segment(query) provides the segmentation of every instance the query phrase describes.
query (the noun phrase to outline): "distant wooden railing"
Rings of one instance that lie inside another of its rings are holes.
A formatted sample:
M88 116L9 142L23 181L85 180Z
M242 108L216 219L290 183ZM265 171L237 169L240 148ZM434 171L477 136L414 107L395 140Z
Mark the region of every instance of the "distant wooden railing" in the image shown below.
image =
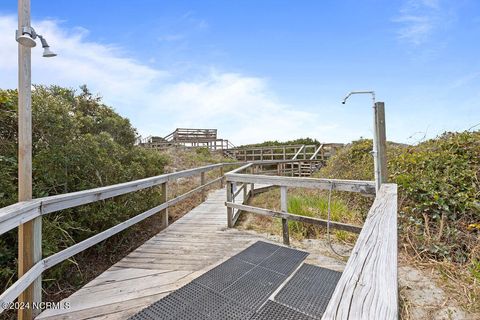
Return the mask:
M163 203L110 228L61 251L42 259L37 263L0 295L0 306L6 306L12 302L46 270L82 251L116 234L141 221L156 214L160 214L162 218L162 227L168 227L168 208L201 191L203 201L206 195L205 189L218 182L219 187L223 187L223 179L224 167L238 166L245 163L220 163L202 167L175 172L124 183L76 192L40 198L14 204L0 209L0 235L6 232L40 216L54 212L87 204L152 187L160 185ZM167 183L178 179L200 175L200 186L172 199L168 199L168 187ZM207 182L205 173L220 169L219 177ZM41 244L41 233L37 233L33 243ZM4 311L4 308L0 308L0 313ZM41 251L41 245L36 247Z
M302 216L288 212L288 188L292 187L356 192L369 196L376 195L363 227L329 221L330 228L359 233L357 241L332 297L322 318L323 320L338 319L385 319L392 320L398 318L397 247L397 186L393 184L382 184L378 192L375 192L375 183L371 181L343 180L294 177L271 176L252 174L255 170L255 163L226 173L227 199L226 203L228 226L233 227L241 212L247 212L281 219L283 239L284 244L289 244L289 237L288 220L322 226L328 225L326 220ZM234 203L235 195L232 191L239 184L246 188L251 185L250 195L254 194L254 184L260 184L280 188L280 202L281 212L252 206L245 204ZM243 173L248 169L251 173Z
M333 143L327 143L319 145L291 145L269 146L253 146L237 147L228 151L233 154L238 161L254 161L277 160L314 160L325 161L333 155L334 155L337 149L343 147L343 144Z

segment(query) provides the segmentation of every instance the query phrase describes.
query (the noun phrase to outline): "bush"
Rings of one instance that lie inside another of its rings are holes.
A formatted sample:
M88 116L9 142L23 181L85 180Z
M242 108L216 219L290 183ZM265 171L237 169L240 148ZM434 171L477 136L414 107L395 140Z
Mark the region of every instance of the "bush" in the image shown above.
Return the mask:
M399 221L400 235L408 247L422 258L452 261L456 263L463 263L479 260L479 246L477 230L473 227L470 232L467 226L480 222L480 212L478 204L480 197L480 132L446 133L435 139L429 140L414 146L410 146L388 143L387 149L389 180L399 185ZM321 170L320 176L348 179L373 179L373 160L369 152L373 146L371 140L362 139L354 142L341 150L329 160L326 167Z
M161 174L167 162L166 158L156 151L140 148L134 145L137 134L128 119L121 117L112 109L102 103L100 98L92 95L86 87L82 87L79 94L73 90L54 86L48 87L36 86L32 94L33 142L33 197L35 198L99 187ZM49 214L43 218L43 250L45 257L108 228L158 204L160 198L159 187L88 205ZM17 202L17 91L0 89L0 208ZM0 241L0 287L6 287L15 277L16 272L17 240L16 229L4 235ZM52 278L74 282L79 280L65 274L70 261L48 272L44 279ZM134 227L127 232L136 232ZM100 246L91 250L101 250Z

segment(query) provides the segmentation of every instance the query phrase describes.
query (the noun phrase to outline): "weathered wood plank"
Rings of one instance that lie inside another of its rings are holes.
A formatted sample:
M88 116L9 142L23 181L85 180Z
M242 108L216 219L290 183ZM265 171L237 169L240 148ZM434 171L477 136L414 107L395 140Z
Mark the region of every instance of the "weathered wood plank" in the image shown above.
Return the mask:
M288 212L288 202L287 187L283 186L281 187L280 188L280 194L281 210L284 214ZM290 244L289 236L288 221L286 218L282 218L282 228L283 242L286 246Z
M251 206L239 204L228 202L225 203L225 206L235 208L247 212L249 212L261 215L268 216L290 220L295 221L317 225L325 227L327 226L327 220L297 215L292 213L276 211L267 209L259 208ZM356 233L360 233L363 227L343 223L330 221L330 227L334 229L342 230L351 232Z
M374 182L370 181L348 180L326 179L295 177L290 177L266 176L246 174L233 174L227 173L226 176L227 181L232 182L252 183L278 186L295 187L330 190L331 185L333 184L333 190L353 192L357 192L365 194L375 194L375 186Z
M124 258L99 277L67 299L75 309L67 310L50 310L41 314L39 319L78 319L102 317L116 319L125 319L135 311L127 312L125 306L131 305L136 310L154 301L142 297L154 296L158 297L160 291L170 291L175 289L201 274L201 270L208 269L229 257L237 253L255 241L255 236L233 229L226 229L226 219L224 202L225 196L225 190L217 190L209 193L206 201L152 238ZM221 224L215 223L196 226L196 222L201 222L204 214L224 222ZM185 278L175 279L171 275L180 275L181 271L188 274Z
M394 320L398 319L398 295L397 272L397 186L393 184L383 184L370 210L362 230L325 312L322 318L323 320L340 319L379 319Z

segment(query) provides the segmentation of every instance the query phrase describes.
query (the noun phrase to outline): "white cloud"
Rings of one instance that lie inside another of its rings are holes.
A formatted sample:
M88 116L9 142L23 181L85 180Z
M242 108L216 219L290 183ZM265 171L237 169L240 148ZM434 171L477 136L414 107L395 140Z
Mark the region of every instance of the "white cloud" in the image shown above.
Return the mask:
M441 24L446 22L444 20L445 17L441 9L440 0L408 0L402 8L398 17L393 20L395 22L400 24L401 26L398 32L399 39L416 46L426 43Z
M237 73L222 72L213 68L199 74L191 81L177 81L169 70L159 70L130 58L119 48L112 45L96 43L88 40L88 31L82 28L67 29L56 20L32 21L36 31L47 38L52 50L59 55L54 58L46 59L41 57L41 47L32 49L33 83L42 84L53 84L75 88L84 83L94 92L99 92L107 103L113 106L123 115L129 117L142 135L155 134L165 134L177 127L217 127L222 135L237 144L257 142L267 139L286 139L309 136L320 137L336 126L328 123L324 123L314 114L283 103L270 91L266 80ZM17 81L17 44L14 39L14 32L17 26L16 16L0 16L0 65L0 88L15 88Z

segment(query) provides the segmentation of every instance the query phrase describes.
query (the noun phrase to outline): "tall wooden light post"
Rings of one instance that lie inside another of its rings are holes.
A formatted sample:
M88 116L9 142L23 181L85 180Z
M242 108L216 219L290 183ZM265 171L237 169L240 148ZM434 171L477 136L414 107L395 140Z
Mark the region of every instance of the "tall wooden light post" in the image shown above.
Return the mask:
M32 127L31 104L31 42L29 47L18 40L18 36L23 34L23 30L30 30L30 0L19 0L18 5L18 32L17 36L18 46L18 118L18 201L26 201L32 199ZM41 217L20 225L18 231L18 276L20 277L24 274L37 262L42 259L41 234L42 224ZM18 309L18 319L23 320L32 319L37 312L33 308L33 302L41 302L41 278L38 278L35 282L26 289L18 298L19 305L26 307Z

